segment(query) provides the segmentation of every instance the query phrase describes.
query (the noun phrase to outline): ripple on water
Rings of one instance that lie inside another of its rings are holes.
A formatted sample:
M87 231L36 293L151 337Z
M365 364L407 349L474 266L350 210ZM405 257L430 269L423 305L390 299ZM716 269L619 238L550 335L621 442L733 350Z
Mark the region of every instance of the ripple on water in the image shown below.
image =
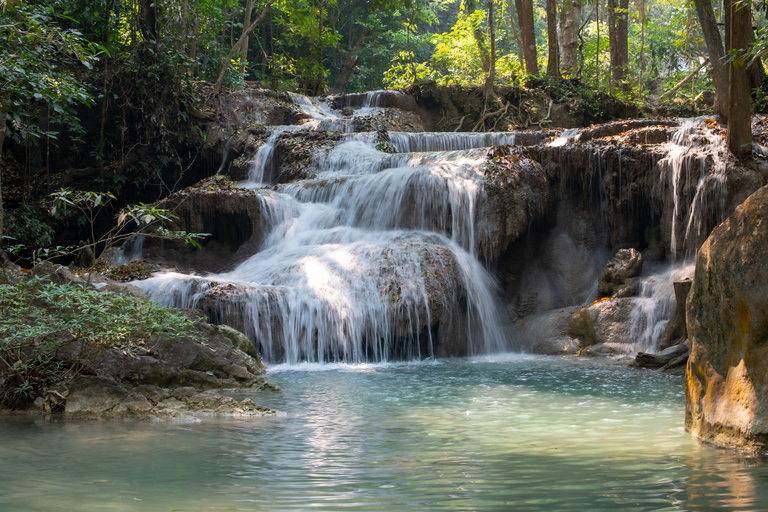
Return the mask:
M761 510L768 501L768 464L765 458L718 450L693 441L682 430L684 402L681 377L628 368L614 362L517 356L391 364L279 367L271 369L268 377L284 389L279 393L237 393L284 412L282 416L255 420L207 419L197 423L41 422L8 419L0 422L0 461L7 470L0 484L0 509L12 511L61 510L234 510L287 511L313 508L363 510L609 510L650 511Z

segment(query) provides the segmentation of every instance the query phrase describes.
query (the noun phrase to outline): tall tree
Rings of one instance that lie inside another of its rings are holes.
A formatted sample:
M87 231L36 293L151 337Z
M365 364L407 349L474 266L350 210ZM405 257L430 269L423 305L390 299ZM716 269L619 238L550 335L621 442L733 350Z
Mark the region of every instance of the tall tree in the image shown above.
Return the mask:
M627 74L629 61L628 44L628 24L629 0L608 0L609 33L611 75L612 82L618 85L623 84Z
M715 88L716 100L716 108L721 116L725 119L729 118L728 107L728 86L729 82L728 71L725 65L723 43L714 12L711 0L694 0L695 5L709 57L711 74Z
M546 5L547 28L548 40L548 52L547 75L560 77L560 59L558 39L557 28L557 0L547 0Z
M581 21L582 5L582 0L565 0L561 5L560 10L558 42L561 62L560 67L564 74L568 77L572 76L575 72L577 68L578 50L578 35Z
M242 79L245 79L248 57L249 39L249 35L245 35L242 39L240 50L239 66ZM244 14L243 27L249 27L251 23L251 15L253 8L253 0L247 0L246 6Z
M496 67L496 61L495 57L496 51L496 37L494 15L494 0L487 0L487 23L489 30L490 45L489 66L488 74L484 86L486 95L490 94L493 90L493 85L495 81Z
M737 158L743 158L749 156L752 151L752 142L749 69L742 53L747 50L752 39L752 22L749 6L741 0L725 0L726 20L726 33L727 49L731 57L728 63L729 88L728 97L728 117L727 140L728 147Z
M526 72L531 75L537 75L539 74L535 36L535 30L532 0L515 0L516 7L518 14L518 24L520 28Z

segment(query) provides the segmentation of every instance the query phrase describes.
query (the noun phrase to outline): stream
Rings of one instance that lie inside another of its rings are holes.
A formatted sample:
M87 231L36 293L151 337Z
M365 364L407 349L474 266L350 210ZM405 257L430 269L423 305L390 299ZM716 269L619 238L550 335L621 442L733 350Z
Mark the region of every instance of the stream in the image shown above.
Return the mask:
M355 365L306 363L271 368L267 378L283 387L282 393L237 393L282 412L276 416L251 419L204 418L194 423L154 422L69 422L6 418L0 421L0 462L5 470L0 486L0 509L7 512L65 510L94 511L300 511L312 509L343 510L555 510L690 511L763 510L768 500L768 458L713 448L695 441L683 431L684 398L682 376L629 368L612 360L501 354L485 357Z

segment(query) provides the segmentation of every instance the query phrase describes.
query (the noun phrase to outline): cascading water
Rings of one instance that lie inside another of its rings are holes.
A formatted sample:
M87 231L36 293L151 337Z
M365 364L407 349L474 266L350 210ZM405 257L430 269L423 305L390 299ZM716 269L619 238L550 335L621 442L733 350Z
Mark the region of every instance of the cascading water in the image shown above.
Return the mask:
M666 169L666 180L670 190L673 203L670 249L673 258L689 258L694 256L697 249L714 226L711 219L716 218L718 223L725 219L727 193L725 168L727 148L722 138L713 134L705 118L683 120L668 144L668 155L658 163L662 169Z
M645 278L641 282L639 296L633 300L633 308L631 313L629 331L629 339L632 343L632 351L638 352L654 353L658 351L661 338L675 309L676 305L673 282L693 278L694 265L685 264L676 265L665 271L657 273Z
M229 272L201 277L166 272L137 284L157 300L180 307L205 309L219 321L232 324L256 341L265 359L272 362L329 361L359 362L498 352L511 349L495 296L495 282L473 255L475 244L475 205L483 191L483 150L389 154L375 150L375 137L355 134L327 154L319 155L313 163L317 178L280 186L277 192L260 192L268 231L260 251ZM348 120L304 97L292 97L313 119L298 129L344 129ZM285 127L276 128L255 156L247 188L266 184L271 150ZM479 147L500 137L470 136L449 136L429 135L425 148Z

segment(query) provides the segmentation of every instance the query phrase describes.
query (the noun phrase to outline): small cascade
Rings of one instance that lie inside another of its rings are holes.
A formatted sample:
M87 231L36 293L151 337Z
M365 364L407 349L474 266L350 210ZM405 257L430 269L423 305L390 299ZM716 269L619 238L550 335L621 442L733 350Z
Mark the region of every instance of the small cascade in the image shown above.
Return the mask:
M717 223L722 222L725 217L727 193L725 168L726 160L724 156L727 152L723 139L712 133L704 118L683 120L671 138L668 155L659 162L659 166L666 171L666 180L670 191L673 204L671 224L671 252L674 258L692 257L695 250L713 228L712 219L715 218Z
M343 132L352 131L352 126L348 119L346 119L324 102L318 100L314 100L307 96L290 92L289 94L293 102L302 109L309 119L302 127L306 129L325 131L341 131Z
M628 338L634 352L656 353L659 349L659 344L670 320L675 310L676 304L673 282L693 277L695 266L690 264L674 265L668 270L644 278L641 282L639 296L633 300L633 308L631 314Z
M389 132L390 141L398 153L447 151L464 150L487 147L495 145L515 145L515 133L494 132L482 133L423 133Z
M296 130L298 127L290 126L274 126L266 142L260 146L251 162L249 166L248 182L257 185L261 185L265 184L265 172L267 177L271 175L273 164L273 154L277 140L281 134L287 131Z

